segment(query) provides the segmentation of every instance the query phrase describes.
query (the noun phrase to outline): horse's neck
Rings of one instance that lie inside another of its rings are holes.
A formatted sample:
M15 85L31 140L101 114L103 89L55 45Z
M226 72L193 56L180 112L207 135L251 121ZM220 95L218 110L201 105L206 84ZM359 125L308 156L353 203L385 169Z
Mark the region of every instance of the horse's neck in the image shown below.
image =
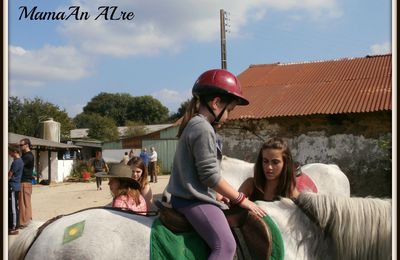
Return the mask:
M276 223L282 235L285 246L285 259L313 259L322 252L326 252L326 240L325 242L319 229L297 206L291 199L284 198L279 201L270 202L262 201L256 201L260 206L265 209L267 213ZM316 252L316 248L323 247L325 251L320 251Z

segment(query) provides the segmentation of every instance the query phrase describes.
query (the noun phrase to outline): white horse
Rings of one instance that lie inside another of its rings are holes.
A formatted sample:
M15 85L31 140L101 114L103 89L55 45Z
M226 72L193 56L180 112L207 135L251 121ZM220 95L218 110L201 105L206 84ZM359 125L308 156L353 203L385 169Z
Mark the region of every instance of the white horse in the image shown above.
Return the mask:
M332 164L312 163L313 164L308 164L301 167L301 171L309 177L314 182L319 194L323 194L340 195L350 197L350 184L347 177L340 169L337 165ZM235 188L238 189L245 180L253 176L254 172L254 164L234 158L223 156L221 164L221 173L226 180Z
M151 227L156 217L149 217L106 209L90 209L63 217L47 225L30 247L26 255L26 259L123 259L127 258L136 259L150 259L150 248L149 244ZM311 257L320 253L314 248L330 248L325 240L316 246L313 239L307 240L311 230L316 231L312 234L317 234L318 229L291 200L284 199L276 202L259 202L278 225L283 237L285 248L285 259L315 259ZM345 175L335 165L312 164L301 168L314 182L318 189L318 193L325 194L337 194L349 196L350 192L349 183ZM253 164L236 159L224 157L221 164L222 175L233 187L238 188L245 180L253 175ZM9 259L22 259L37 232L38 222L36 225L32 225L19 235L9 251ZM78 232L82 233L74 240L65 242L66 232ZM84 228L80 231L73 229L69 230L74 224Z
M264 208L280 230L284 246L284 259L391 259L391 200L386 200L367 198L350 198L342 196L330 196L311 193L302 193L298 200L298 205L288 198L273 202L257 201L260 206ZM157 216L148 217L109 209L88 209L59 218L45 227L29 247L38 231L36 227L30 226L19 235L9 251L9 259L15 259L36 259L41 260L50 259L151 259L151 228ZM177 251L174 256L166 256L161 259L183 259Z

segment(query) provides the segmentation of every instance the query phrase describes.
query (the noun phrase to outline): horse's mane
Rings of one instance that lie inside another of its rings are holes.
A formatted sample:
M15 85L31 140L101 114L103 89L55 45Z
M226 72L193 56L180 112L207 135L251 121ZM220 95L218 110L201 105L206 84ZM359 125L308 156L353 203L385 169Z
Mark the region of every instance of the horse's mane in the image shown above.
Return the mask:
M288 221L284 225L282 232L288 237L297 241L290 246L296 250L297 246L297 251L293 252L292 258L297 255L302 259L335 259L335 253L330 245L332 244L331 238L326 236L321 228L316 225L314 221L305 215L303 210L296 205L292 199L280 197L278 206L280 213L275 212L275 215L272 211L273 217L281 217L285 218L284 215L279 215L285 212L290 212ZM270 213L272 207L270 204L266 211Z
M391 231L392 227L391 222L391 199L363 198L350 198L342 196L321 195L310 193L301 193L297 202L298 206L323 230L326 235L331 236L333 242L336 248L336 255L337 259L391 259Z

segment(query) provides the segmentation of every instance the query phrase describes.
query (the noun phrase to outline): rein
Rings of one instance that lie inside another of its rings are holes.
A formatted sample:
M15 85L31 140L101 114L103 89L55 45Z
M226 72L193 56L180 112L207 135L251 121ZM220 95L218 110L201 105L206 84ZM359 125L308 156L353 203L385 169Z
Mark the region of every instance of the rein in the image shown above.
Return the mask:
M37 239L45 228L52 223L61 218L67 216L82 212L87 210L98 209L103 209L127 213L133 215L137 215L149 217L154 216L156 216L160 213L157 211L133 211L129 209L116 208L112 207L102 206L98 206L100 207L92 207L79 210L72 213L59 215L48 220L38 228L37 232L34 238L27 249L24 255L24 259L25 258L27 254ZM145 213L145 215L142 214Z

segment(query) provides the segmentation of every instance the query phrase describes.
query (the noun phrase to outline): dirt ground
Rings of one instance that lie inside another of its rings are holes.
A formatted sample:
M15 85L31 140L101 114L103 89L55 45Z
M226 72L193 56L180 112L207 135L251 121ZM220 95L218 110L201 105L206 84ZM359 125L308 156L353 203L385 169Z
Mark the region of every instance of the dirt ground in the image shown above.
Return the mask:
M48 185L33 185L32 198L33 221L46 221L59 215L72 213L82 209L99 206L109 206L112 200L107 180L103 180L102 186L102 190L97 191L96 186L96 182L67 182ZM169 175L165 176L158 176L158 183L151 183L154 199L160 198L169 180ZM8 239L9 247L18 235L8 236ZM20 234L24 231L20 230Z

